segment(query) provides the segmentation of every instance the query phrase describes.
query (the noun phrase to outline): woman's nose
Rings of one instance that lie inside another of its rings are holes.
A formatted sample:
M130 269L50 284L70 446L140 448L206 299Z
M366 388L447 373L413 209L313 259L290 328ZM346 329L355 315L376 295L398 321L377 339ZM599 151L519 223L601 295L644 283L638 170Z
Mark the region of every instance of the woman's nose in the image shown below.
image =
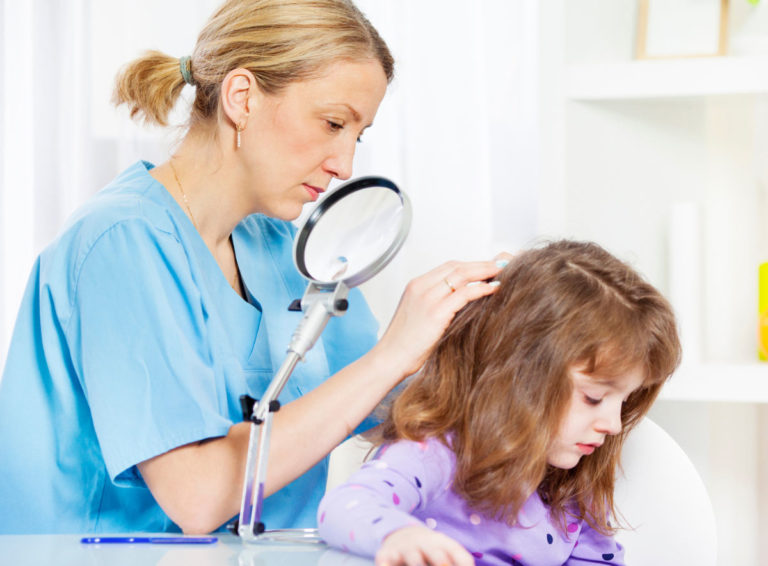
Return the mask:
M351 177L353 169L353 161L355 150L355 141L352 144L346 143L324 161L324 166L325 170L334 177L340 180L346 180Z

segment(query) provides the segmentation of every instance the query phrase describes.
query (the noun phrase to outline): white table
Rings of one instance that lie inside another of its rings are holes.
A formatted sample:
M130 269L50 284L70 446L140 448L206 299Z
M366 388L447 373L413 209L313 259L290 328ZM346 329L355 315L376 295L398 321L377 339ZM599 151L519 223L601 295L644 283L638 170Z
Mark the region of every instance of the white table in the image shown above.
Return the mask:
M334 550L319 544L243 543L237 536L229 534L217 534L219 541L213 544L190 545L168 544L81 544L82 535L0 535L0 564L11 566L230 566L373 566L372 560Z

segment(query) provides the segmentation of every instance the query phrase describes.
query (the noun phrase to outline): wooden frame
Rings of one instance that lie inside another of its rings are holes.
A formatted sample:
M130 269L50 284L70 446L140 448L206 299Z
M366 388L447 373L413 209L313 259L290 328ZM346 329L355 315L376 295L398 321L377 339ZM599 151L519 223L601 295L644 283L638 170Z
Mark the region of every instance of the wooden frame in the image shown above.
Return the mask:
M653 59L695 57L708 57L725 55L727 50L729 0L638 0L638 19L636 45L636 58L641 59Z

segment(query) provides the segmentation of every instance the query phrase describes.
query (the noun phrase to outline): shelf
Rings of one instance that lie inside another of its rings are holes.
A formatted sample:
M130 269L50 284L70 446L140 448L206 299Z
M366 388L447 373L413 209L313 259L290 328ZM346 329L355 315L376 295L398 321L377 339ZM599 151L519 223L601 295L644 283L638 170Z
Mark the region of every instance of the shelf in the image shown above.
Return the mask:
M704 364L696 366L682 366L672 377L662 390L660 399L673 401L720 402L745 403L768 403L768 363L754 363L750 364Z
M712 58L655 60L571 65L566 72L566 97L573 101L598 101L690 97L737 94L768 94L768 57L712 57Z

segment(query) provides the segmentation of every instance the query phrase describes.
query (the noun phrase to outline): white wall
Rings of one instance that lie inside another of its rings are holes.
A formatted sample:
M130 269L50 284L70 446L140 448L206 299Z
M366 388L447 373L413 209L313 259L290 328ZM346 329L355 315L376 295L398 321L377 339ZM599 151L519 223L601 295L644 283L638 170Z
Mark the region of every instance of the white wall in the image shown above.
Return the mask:
M372 127L359 147L354 174L380 174L394 179L411 197L414 207L414 227L399 258L364 289L383 324L387 322L407 280L450 258L487 258L504 249L515 249L530 239L536 231L538 157L537 92L537 13L535 2L494 0L471 4L460 0L387 1L362 0L360 5L390 44L397 60L397 75ZM116 111L109 102L114 76L120 66L145 49L158 49L177 56L191 52L199 28L218 2L211 0L179 0L123 2L83 0L54 4L43 0L4 4L6 56L2 65L8 85L38 68L46 70L46 96L36 100L23 89L5 90L0 115L6 118L1 142L9 144L2 160L0 266L0 367L26 279L35 255L52 240L68 214L119 171L139 158L161 162L181 130L146 130L130 122L124 110ZM15 44L24 40L31 46L20 53ZM184 102L175 114L180 124L184 115Z

